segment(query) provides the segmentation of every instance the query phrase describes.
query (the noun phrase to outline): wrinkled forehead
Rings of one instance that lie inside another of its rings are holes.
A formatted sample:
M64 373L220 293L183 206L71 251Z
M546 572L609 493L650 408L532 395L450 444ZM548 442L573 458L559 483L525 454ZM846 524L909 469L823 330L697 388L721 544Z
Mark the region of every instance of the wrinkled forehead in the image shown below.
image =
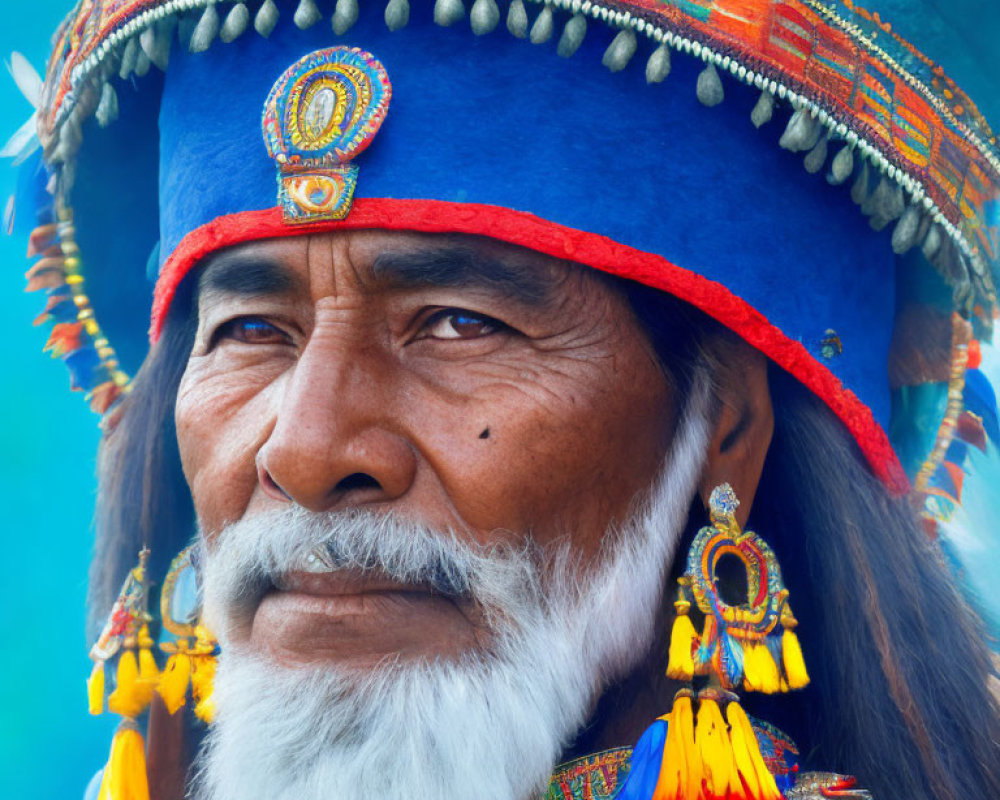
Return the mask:
M246 242L211 254L198 265L191 276L199 298L224 304L230 295L240 296L272 294L310 298L353 291L371 294L411 290L444 289L487 292L527 306L557 303L586 283L610 283L598 272L578 264L480 236L365 230Z

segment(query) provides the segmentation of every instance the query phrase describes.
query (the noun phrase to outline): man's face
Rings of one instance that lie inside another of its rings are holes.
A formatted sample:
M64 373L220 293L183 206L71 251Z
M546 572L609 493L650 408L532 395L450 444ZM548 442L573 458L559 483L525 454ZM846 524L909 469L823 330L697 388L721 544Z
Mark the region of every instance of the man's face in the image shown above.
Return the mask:
M176 421L181 457L206 543L212 550L226 525L294 504L310 511L364 510L393 513L479 546L544 547L567 540L580 571L595 561L606 530L626 518L635 497L648 488L667 452L676 417L667 380L625 300L595 273L536 253L483 239L363 231L264 241L232 248L212 258L199 277L197 338L177 396ZM477 604L360 570L293 574L272 590L229 633L229 639L284 665L325 663L366 669L392 655L421 659L452 658L489 645L490 627Z

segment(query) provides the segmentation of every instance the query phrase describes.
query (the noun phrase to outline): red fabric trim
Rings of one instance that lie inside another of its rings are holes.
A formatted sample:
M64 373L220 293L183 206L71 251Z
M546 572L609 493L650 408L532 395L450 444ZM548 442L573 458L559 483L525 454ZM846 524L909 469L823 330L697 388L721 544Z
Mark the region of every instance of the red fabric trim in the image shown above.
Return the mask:
M279 208L251 211L220 217L186 235L164 266L155 289L150 334L153 345L159 337L166 314L181 281L202 258L222 248L249 241L337 230L376 229L484 235L558 258L579 262L668 292L688 302L726 326L777 363L825 401L853 435L876 475L896 494L906 494L911 486L887 437L867 407L799 343L790 339L754 308L721 285L658 256L619 244L603 236L565 227L524 212L496 206L428 200L361 198L355 200L348 219L304 225L286 225Z

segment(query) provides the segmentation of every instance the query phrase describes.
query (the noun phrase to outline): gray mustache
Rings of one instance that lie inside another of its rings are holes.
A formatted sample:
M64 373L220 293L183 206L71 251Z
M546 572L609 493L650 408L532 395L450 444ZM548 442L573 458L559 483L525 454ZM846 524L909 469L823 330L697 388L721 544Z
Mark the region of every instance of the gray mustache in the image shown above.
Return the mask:
M498 592L506 595L515 584L527 595L537 587L539 554L522 547L501 544L481 545L461 538L452 531L439 531L393 514L362 511L315 513L293 506L236 522L221 531L213 548L202 557L217 597L227 606L250 610L269 591L281 585L282 575L297 571L359 570L454 598L471 598L488 605Z
M468 566L460 562L449 554L442 552L432 553L420 563L408 563L394 573L385 567L394 560L381 557L380 553L371 551L359 553L351 552L338 541L329 541L317 546L311 554L321 566L316 572L334 572L342 570L357 570L373 573L408 584L427 588L438 594L455 598L468 596L472 589L472 578Z

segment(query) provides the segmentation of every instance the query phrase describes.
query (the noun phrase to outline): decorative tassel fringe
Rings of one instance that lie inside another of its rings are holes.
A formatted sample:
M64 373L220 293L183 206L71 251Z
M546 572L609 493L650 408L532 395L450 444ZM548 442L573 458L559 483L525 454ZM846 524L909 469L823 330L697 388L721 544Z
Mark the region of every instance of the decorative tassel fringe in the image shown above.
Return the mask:
M143 625L140 630L137 639L139 650L139 680L149 686L149 699L152 699L152 689L157 685L160 675L151 649L155 643L150 634L147 625Z
M762 800L780 800L781 796L773 776L765 764L753 729L745 713L738 702L730 702L726 709L726 716L730 726L730 736L739 774L746 782L752 797Z
M679 601L675 603L676 615L672 630L669 650L668 665L666 673L667 677L677 680L690 681L694 674L694 667L693 656L697 639L697 635L688 613L691 605L685 601Z
M686 798L697 800L701 786L701 777L703 773L703 766L700 754L695 744L693 694L689 691L681 691L675 698L673 710L664 719L668 721L667 735L663 750L660 772L652 798Z
M798 621L789 615L782 619L784 630L782 637L782 659L788 687L792 689L799 689L804 687L809 683L810 679L806 669L799 641L794 631Z
M744 647L744 678L745 688L749 691L757 691L768 694L773 694L781 691L781 682L778 667L765 644L753 642Z
M624 800L781 800L781 795L761 753L756 734L735 695L716 689L706 689L699 693L695 712L695 695L689 688L677 692L671 712L655 721L644 734L633 753L632 769L617 798Z
M703 772L702 779L705 785L706 793L709 797L738 797L741 787L738 770L727 727L716 699L712 696L704 696L700 698L695 733L695 741L703 762Z
M90 715L99 715L103 713L104 709L105 675L105 665L103 661L97 661L94 666L90 676L87 681L88 706Z
M213 700L213 689L216 667L216 659L211 656L201 656L194 659L191 681L193 696L195 700L195 714L208 725L214 720L215 708Z
M177 652L170 656L167 665L162 674L157 690L171 715L184 705L191 674L191 657L185 652Z
M97 800L149 800L150 796L146 766L144 740L135 723L126 720L119 727L113 739L108 763L105 767Z
M128 718L135 717L143 711L150 698L144 697L144 691L140 683L138 666L135 653L131 650L125 650L119 657L115 680L115 688L108 698L108 709L112 712Z

